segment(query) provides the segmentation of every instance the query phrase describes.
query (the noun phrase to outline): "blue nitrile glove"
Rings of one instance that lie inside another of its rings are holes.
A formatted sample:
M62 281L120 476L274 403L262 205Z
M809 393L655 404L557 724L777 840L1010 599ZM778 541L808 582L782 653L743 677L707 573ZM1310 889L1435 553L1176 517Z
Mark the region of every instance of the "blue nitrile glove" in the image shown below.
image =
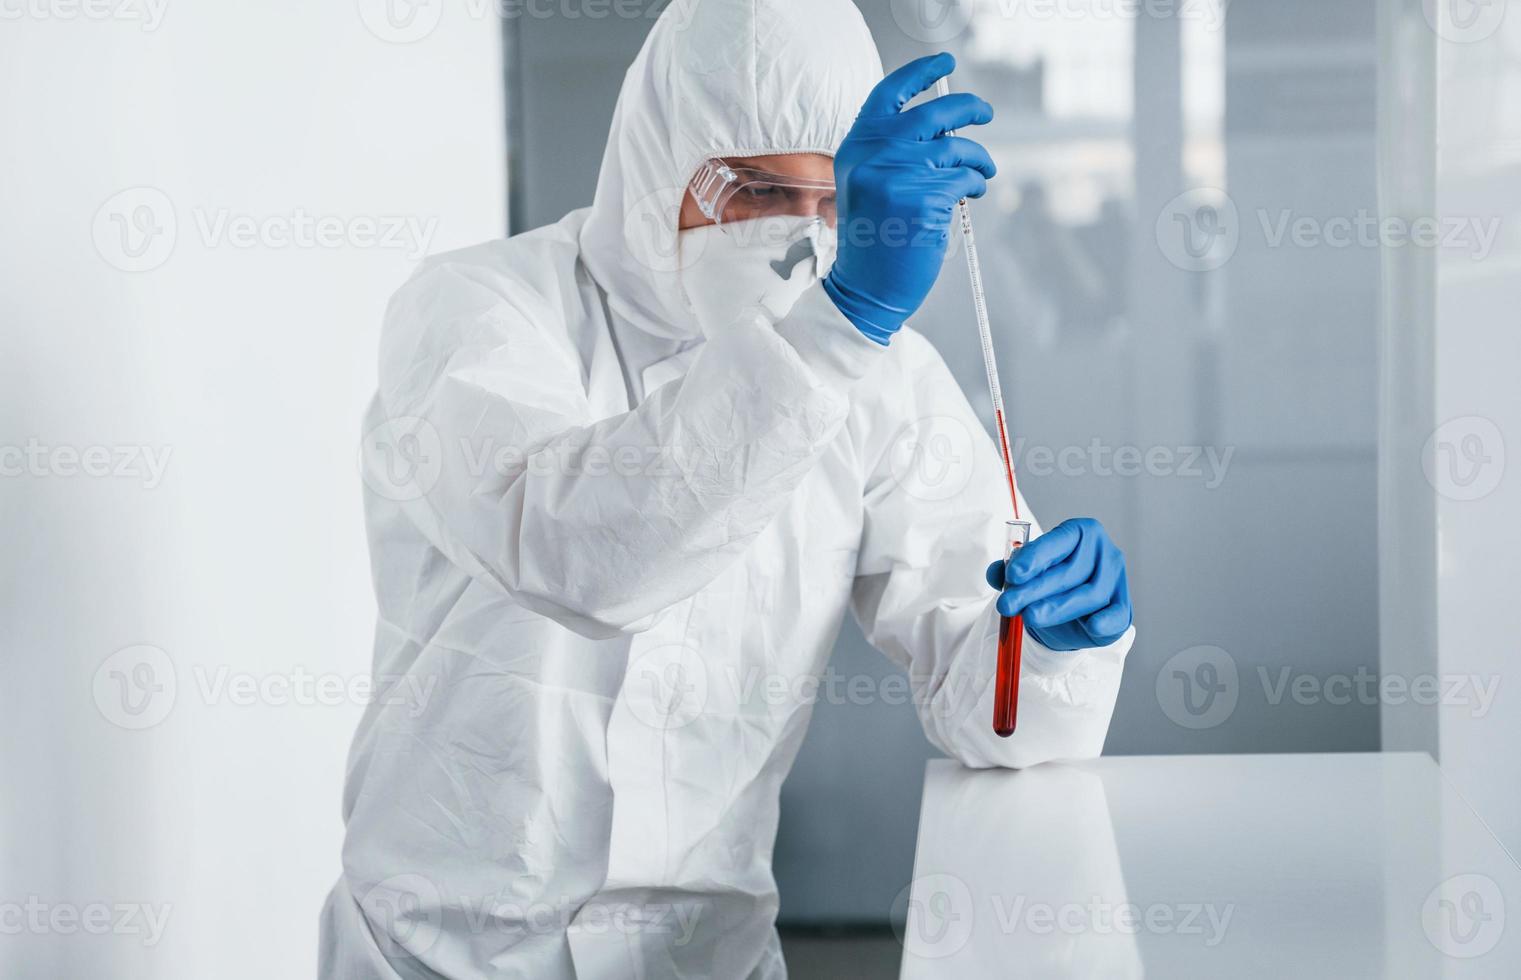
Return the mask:
M891 73L873 89L833 160L839 214L837 256L823 285L837 307L865 335L884 346L923 301L936 280L944 258L955 209L961 197L981 197L996 169L986 149L970 139L946 135L947 131L992 120L993 110L984 100L967 93L949 94L903 112L903 105L955 69L955 58L945 53L914 60Z
M1108 645L1121 637L1131 625L1132 615L1124 557L1100 523L1092 518L1069 519L1021 548L1010 561L994 561L986 571L989 585L1002 591L997 603L999 614L1010 617L1023 612L1026 632L1049 650L1067 651Z

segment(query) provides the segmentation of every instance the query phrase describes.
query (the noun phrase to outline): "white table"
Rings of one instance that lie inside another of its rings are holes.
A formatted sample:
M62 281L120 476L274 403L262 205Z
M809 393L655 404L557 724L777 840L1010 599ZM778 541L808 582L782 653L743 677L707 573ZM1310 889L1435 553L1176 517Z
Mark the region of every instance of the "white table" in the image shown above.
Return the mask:
M1521 870L1425 754L1386 754L1131 757L1042 766L1020 772L967 770L944 760L928 764L900 974L904 978L1225 978L1521 978Z

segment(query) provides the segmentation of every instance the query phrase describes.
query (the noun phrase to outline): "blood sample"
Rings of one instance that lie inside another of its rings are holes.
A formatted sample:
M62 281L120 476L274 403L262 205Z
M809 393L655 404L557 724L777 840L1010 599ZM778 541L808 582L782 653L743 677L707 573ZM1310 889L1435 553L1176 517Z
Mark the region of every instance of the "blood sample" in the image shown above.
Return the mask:
M1022 615L1000 618L995 683L993 725L995 733L1001 737L1009 737L1015 730L1017 717L1018 681L1020 671L1024 630ZM1025 521L1010 521L1006 523L1007 531L1007 558L1011 559L1029 540L1031 524Z

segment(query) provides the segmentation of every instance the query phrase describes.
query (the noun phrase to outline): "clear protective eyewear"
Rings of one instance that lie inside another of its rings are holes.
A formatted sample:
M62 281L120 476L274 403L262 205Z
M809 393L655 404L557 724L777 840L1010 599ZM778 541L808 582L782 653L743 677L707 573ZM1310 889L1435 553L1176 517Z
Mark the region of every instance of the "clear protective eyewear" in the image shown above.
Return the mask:
M758 169L733 166L720 159L709 159L701 165L687 188L704 216L722 227L756 219L795 218L820 219L832 229L836 221L836 194L834 181L777 174Z

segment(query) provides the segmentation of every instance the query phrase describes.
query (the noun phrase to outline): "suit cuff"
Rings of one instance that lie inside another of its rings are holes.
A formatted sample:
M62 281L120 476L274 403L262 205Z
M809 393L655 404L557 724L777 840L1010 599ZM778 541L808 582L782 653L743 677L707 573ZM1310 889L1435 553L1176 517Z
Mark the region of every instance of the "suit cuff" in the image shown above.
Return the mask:
M868 339L835 305L820 283L816 282L805 291L786 316L776 324L776 332L795 349L803 362L825 383L842 390L849 388L885 356L887 348Z

